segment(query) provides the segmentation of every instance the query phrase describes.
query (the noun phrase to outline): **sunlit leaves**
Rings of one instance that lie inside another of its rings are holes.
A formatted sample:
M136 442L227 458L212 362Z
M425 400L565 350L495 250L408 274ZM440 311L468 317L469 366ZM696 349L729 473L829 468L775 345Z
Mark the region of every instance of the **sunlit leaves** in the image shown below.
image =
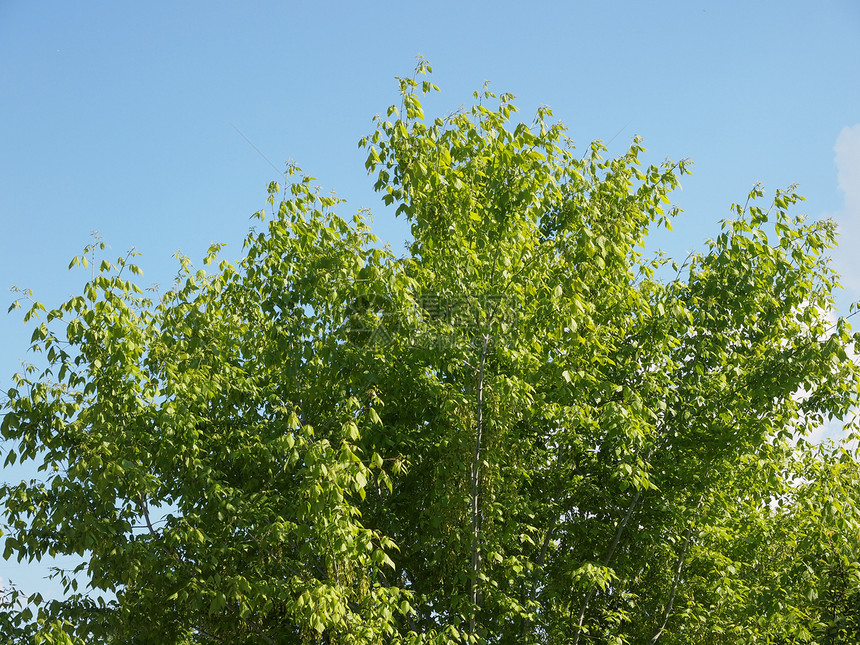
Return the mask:
M407 254L400 258L378 245L361 212L347 221L334 212L344 206L293 165L269 189L238 262L220 260L221 244L211 245L200 268L178 253L176 282L161 296L143 294L132 257L104 258L105 244L96 238L69 267L87 273L83 291L52 310L17 291L42 368L26 368L7 393L2 424L6 464L35 462L41 479L1 487L5 557L36 561L45 555L76 554L97 600L92 600L69 571L56 574L69 590L69 603L24 603L14 590L1 597L0 626L18 642L335 643L791 642L856 640L858 479L856 456L843 448L815 450L802 437L829 419L849 419L859 399L853 335L847 321L828 319L837 278L825 258L836 233L832 224L798 216L795 190L778 191L768 207L757 185L704 250L678 262L644 252L645 237L678 215L670 196L687 170L686 161L644 166L641 139L613 159L599 141L577 153L565 127L543 106L532 121L518 121L513 96L482 89L472 105L441 118L427 114L425 95L438 91L423 60L412 77L398 79L401 96L360 143L381 199L413 227Z

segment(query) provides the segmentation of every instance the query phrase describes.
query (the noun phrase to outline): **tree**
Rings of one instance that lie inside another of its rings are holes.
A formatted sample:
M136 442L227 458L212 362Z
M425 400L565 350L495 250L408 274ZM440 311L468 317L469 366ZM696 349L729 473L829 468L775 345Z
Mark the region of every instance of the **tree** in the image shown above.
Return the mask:
M39 463L43 478L2 487L6 556L31 559L58 553L78 554L100 601L70 586L69 601L41 604L31 629L47 638L109 643L469 642L516 643L797 642L854 637L858 588L857 496L847 495L814 522L807 511L836 490L857 491L856 457L843 449L816 453L801 437L827 419L849 416L860 395L849 323L826 321L837 280L824 253L835 244L833 224L790 214L800 196L778 190L769 210L758 206L758 186L705 250L678 264L642 250L648 232L676 215L669 198L688 166L683 162L641 167L639 139L619 158L604 159L598 141L577 157L565 129L542 107L531 125L513 122L512 96L480 91L471 110L426 120L420 98L435 88L422 61L414 77L400 79L401 100L361 143L382 198L412 224L412 240L403 258L379 247L360 215L347 222L334 213L338 200L320 195L311 178L290 166L284 188L271 183L263 231L250 234L238 265L218 260L216 244L198 271L183 257L176 287L154 300L124 275L139 273L130 256L101 263L81 295L50 311L34 302L24 318L45 317L34 329L33 350L45 352L48 368L16 376L2 425L9 461ZM98 242L71 264L97 264ZM761 615L788 617L763 627ZM795 581L799 561L810 575Z

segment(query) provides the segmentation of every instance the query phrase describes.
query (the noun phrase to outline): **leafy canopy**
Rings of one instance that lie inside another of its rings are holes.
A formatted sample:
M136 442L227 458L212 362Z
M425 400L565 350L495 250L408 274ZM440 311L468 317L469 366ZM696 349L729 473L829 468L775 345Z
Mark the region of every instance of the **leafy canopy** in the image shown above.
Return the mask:
M12 642L77 643L718 643L856 642L858 631L858 476L856 455L841 447L812 447L802 438L826 421L851 415L860 394L849 322L827 320L837 280L824 254L835 245L833 224L792 214L796 192L778 191L768 209L757 186L704 250L679 263L643 252L646 235L678 214L669 197L688 167L682 162L643 167L638 137L623 156L607 159L599 141L577 155L564 127L543 107L530 125L514 122L513 96L478 91L473 107L442 118L425 118L421 96L436 90L422 61L412 78L399 79L400 98L362 142L377 191L413 228L405 256L380 248L360 213L348 221L336 215L340 200L319 195L312 178L289 166L284 187L274 182L239 262L218 261L216 244L198 271L183 257L175 286L159 298L139 289L132 255L108 262L98 241L71 263L94 268L82 294L51 310L33 302L24 319L35 323L31 349L45 354L46 369L27 368L7 393L2 424L7 464L34 463L39 476L1 486L5 557L31 561L58 554L77 556L90 584L80 590L72 572L57 571L69 597L50 601L6 591L0 621Z

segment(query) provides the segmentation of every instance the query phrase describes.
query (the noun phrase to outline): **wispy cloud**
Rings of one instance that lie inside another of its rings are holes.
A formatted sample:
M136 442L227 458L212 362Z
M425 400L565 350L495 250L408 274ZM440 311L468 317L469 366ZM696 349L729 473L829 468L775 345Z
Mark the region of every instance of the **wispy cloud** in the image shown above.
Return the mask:
M834 266L841 276L841 281L850 300L860 300L860 124L842 128L834 146L838 185L844 196L843 208L839 211L828 215L837 223L839 234L839 246L832 254ZM847 436L842 425L851 419L846 419L841 422L834 420L825 423L813 433L812 440L818 442L827 439L837 439ZM856 362L859 358L852 353L851 357ZM828 312L828 318L833 318L833 312ZM847 315L849 311L841 311L841 315ZM856 330L858 323L852 321Z
M838 442L848 438L851 428L845 427L853 422L855 415L859 410L851 410L843 419L825 419L821 425L813 428L805 439L812 443L819 444L827 440ZM835 329L839 312L831 308L819 313L828 326L824 334L818 337L822 341L826 340ZM802 401L806 399L813 393L802 387L795 395L795 400ZM847 352L850 359L857 363L859 357L852 347ZM856 445L852 442L852 447Z
M834 146L838 185L844 196L844 206L842 210L831 215L837 223L840 235L839 241L840 245L833 255L836 268L842 276L843 285L853 292L854 299L860 296L860 124L843 128L838 137Z

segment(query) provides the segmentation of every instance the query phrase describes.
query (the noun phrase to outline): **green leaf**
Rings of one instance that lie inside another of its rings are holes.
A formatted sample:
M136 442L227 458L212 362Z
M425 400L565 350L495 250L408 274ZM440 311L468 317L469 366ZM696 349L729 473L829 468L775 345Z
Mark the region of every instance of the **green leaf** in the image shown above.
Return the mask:
M756 186L704 250L681 261L643 254L647 235L677 212L660 213L687 170L684 162L644 167L640 139L614 159L599 141L575 151L570 133L542 106L534 122L512 123L513 97L484 89L464 111L425 117L421 95L434 89L425 60L411 77L400 79L396 103L361 142L376 191L410 224L410 245L402 256L379 245L363 215L347 212L295 166L268 187L260 230L250 232L237 263L214 262L221 245L210 245L203 271L179 254L176 284L160 296L124 278L139 275L128 256L109 263L98 240L69 265L100 266L78 295L49 310L34 303L25 314L41 364L13 377L1 411L7 466L27 461L35 477L19 482L12 469L0 491L5 556L22 561L62 555L82 563L76 574L57 573L71 598L26 614L22 596L4 592L0 633L19 642L67 642L75 633L98 645L120 642L284 642L391 643L648 642L858 642L860 471L854 444L816 445L800 437L826 423L850 425L860 399L856 341L848 320L828 320L837 282L823 251L834 244L833 226L788 212L800 198L791 191L777 192L771 213L756 203L764 191Z

